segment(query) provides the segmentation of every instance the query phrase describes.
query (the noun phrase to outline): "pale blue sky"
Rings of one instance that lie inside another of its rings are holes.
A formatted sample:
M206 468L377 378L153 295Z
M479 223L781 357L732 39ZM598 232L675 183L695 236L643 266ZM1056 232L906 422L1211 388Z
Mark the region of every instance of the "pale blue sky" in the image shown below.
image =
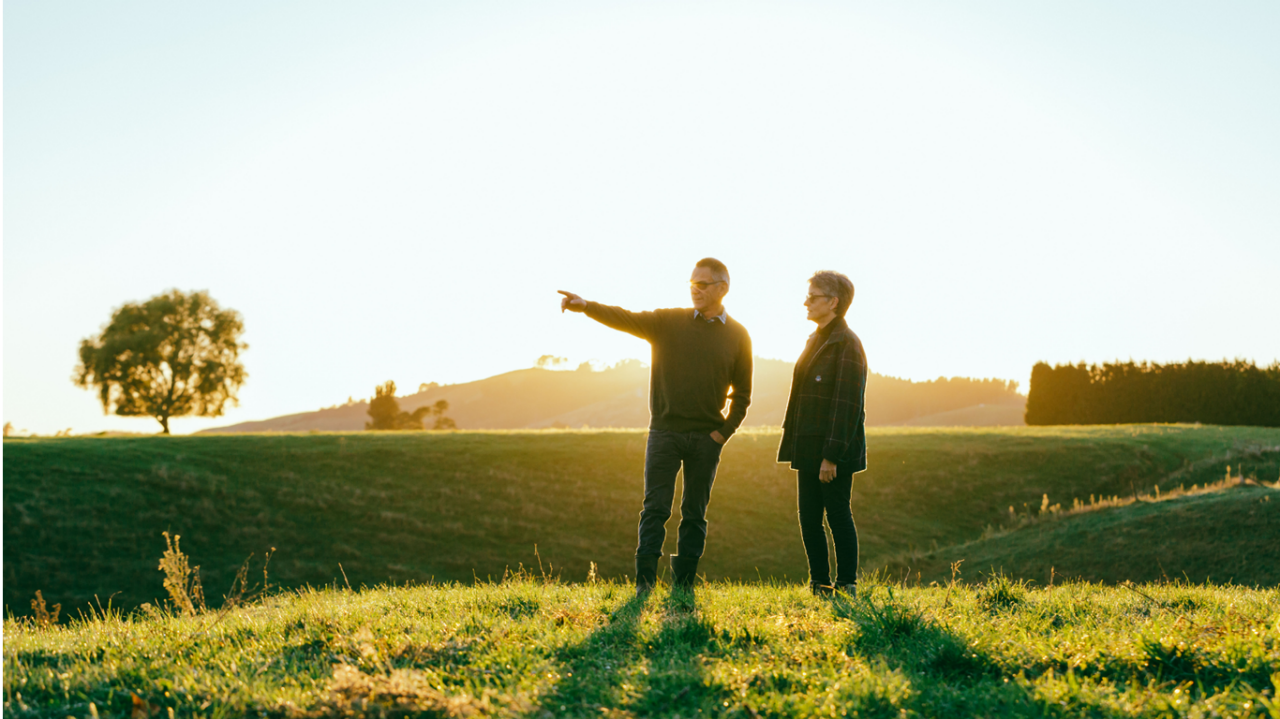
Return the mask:
M8 2L4 10L4 418L20 428L154 431L153 420L103 417L93 395L70 384L78 340L97 331L115 306L172 288L203 289L245 315L249 379L239 407L220 420L176 420L175 432L299 411L370 395L376 383L461 382L529 365L542 353L606 362L648 355L643 342L557 311L557 288L635 309L687 304L687 272L705 254L724 259L735 278L726 306L748 327L762 356L794 359L809 331L800 302L813 269L844 270L859 288L850 317L876 372L919 379L960 374L1025 381L1034 362L1248 358L1267 364L1279 358L1280 174L1280 3L1039 3L110 3Z

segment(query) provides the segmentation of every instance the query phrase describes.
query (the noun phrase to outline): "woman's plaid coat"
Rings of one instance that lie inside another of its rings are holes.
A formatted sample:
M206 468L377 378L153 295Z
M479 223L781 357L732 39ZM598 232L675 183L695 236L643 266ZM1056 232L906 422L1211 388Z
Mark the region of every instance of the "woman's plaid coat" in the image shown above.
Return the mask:
M865 430L865 391L868 374L867 361L861 341L842 318L836 318L830 333L820 347L811 352L805 351L809 358L802 366L798 363L795 369L783 426L783 435L779 450L778 462L796 461L795 453L798 437L821 437L822 458L857 472L865 470L867 466ZM809 339L810 344L822 341L819 333L815 332Z

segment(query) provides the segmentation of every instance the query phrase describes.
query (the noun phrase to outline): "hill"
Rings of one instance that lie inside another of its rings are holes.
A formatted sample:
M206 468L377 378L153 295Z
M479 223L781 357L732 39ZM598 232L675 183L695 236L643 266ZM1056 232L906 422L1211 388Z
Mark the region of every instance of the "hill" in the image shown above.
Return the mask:
M1011 577L1047 583L1074 579L1105 582L1179 580L1273 586L1280 585L1280 492L1275 485L1231 483L1211 492L1158 499L1147 497L1126 506L1078 512L1056 520L1052 518L988 538L890 562L891 571L910 572L920 581L947 581L953 563L961 560L969 572L1001 572Z
M182 547L200 567L211 598L227 590L244 559L275 547L271 576L284 586L327 585L347 577L353 586L494 577L539 560L566 579L583 580L594 561L602 578L629 576L642 489L644 431L526 431L504 432L209 435L178 437L6 440L4 444L4 601L8 612L25 613L36 590L65 607L84 607L98 597L129 609L163 594L157 565L165 530L182 535ZM870 470L858 476L853 499L864 568L873 569L903 553L971 542L1011 521L1008 506L1023 514L1047 497L1066 506L1096 496L1128 495L1137 487L1170 489L1217 481L1231 465L1261 479L1280 475L1280 429L1126 425L1122 427L966 429L884 428L870 430ZM708 552L700 569L711 579L805 578L807 571L796 525L794 473L774 462L777 431L751 431L738 434L726 447L711 506ZM1182 562L1174 545L1162 565L1168 576L1181 576ZM678 513L669 524L667 551L673 552ZM1236 575L1234 581L1252 583L1254 576ZM1109 551L1098 562L1117 561Z
M537 368L519 370L468 383L439 386L399 398L401 408L408 411L442 400L449 402L449 415L462 429L641 428L648 426L648 367L637 360L629 360L602 371L555 371ZM952 424L964 426L1021 425L1025 400L1012 381L959 378L914 382L872 373L867 383L868 423L874 427L910 423L933 426ZM367 419L368 402L363 400L342 406L206 430L202 433L252 432L361 431ZM756 358L752 404L745 425L749 427L781 426L789 391L793 363ZM942 414L956 410L967 410L955 417ZM1003 408L994 413L983 406Z
M1025 401L1013 400L1009 403L981 404L912 418L896 423L896 426L931 427L975 427L1024 426L1023 415L1025 411Z
M301 591L228 612L184 618L157 611L129 619L108 614L54 629L6 620L4 628L4 713L6 717L120 716L423 717L871 717L1261 717L1280 713L1275 691L1280 673L1280 598L1275 591L1166 585L1116 589L1081 583L1040 590L999 582L977 587L906 588L863 583L858 601L817 599L795 586L712 584L691 595L659 589L640 601L625 586L603 582L576 586L521 579L491 585Z

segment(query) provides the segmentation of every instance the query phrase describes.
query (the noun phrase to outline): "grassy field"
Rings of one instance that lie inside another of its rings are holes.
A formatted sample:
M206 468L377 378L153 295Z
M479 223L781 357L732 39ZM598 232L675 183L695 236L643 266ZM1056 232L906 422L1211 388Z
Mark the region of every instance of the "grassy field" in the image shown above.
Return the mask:
M1033 578L1044 584L1071 579L1117 583L1137 577L1150 577L1154 568L1168 579L1205 581L1270 586L1280 585L1280 490L1273 486L1234 482L1201 493L1158 499L1147 497L1123 506L1047 518L996 536L889 562L890 573L910 573L920 582L946 581L953 563L960 560L969 572L998 570L1015 577Z
M182 536L182 548L200 568L207 593L215 607L247 556L275 548L270 578L285 587L351 585L501 578L507 569L541 563L566 581L583 581L593 561L604 579L630 574L641 491L645 433L636 431L548 432L378 433L6 440L4 444L4 600L8 614L26 614L36 590L73 613L98 603L131 609L164 595L157 566L166 530ZM1003 526L1016 526L1040 507L1044 497L1068 507L1091 496L1127 496L1217 481L1227 471L1268 482L1280 477L1280 430L1181 426L1125 426L1097 428L883 429L870 432L870 470L858 476L853 499L865 569L883 566L907 556L937 577L956 555L939 551L998 534ZM806 571L796 523L794 474L773 461L778 434L745 431L726 446L710 509L711 532L702 570L711 580L805 579ZM1163 537L1158 562L1120 560L1144 538L1121 547L1083 524L1054 523L1053 532L1082 528L1076 536L1045 540L1055 555L1092 536L1094 551L1079 547L1079 561L1123 567L1122 573L1089 575L1087 568L1047 555L1009 568L1044 583L1049 565L1071 575L1153 580L1166 576L1270 584L1255 551L1238 570L1222 568L1238 546L1219 546L1216 555L1186 554L1180 517L1148 525ZM1205 505L1202 531L1216 532L1239 520L1235 504L1221 516ZM1257 526L1273 533L1278 503L1246 505L1265 515ZM965 566L969 578L992 557L1014 556L994 550ZM1252 530L1224 535L1273 542ZM1044 524L1017 530L1025 537L1049 531Z
M1122 587L1075 583L1036 590L998 579L981 585L905 587L865 581L857 600L813 598L796 585L716 583L689 595L660 589L642 602L624 585L605 582L570 585L520 577L505 583L293 592L223 614L181 618L159 611L129 618L115 613L48 628L9 619L4 626L4 716L9 717L478 717L482 716L575 717L1002 717L1280 717L1280 591L1170 584Z

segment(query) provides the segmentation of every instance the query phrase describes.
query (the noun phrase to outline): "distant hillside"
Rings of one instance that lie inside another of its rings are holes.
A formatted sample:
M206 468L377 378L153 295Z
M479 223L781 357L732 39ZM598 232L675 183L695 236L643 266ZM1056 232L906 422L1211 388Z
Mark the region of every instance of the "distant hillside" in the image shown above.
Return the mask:
M648 366L630 359L603 371L555 371L538 368L522 369L468 383L439 386L400 398L401 408L408 411L444 399L450 404L448 414L461 429L616 428L639 428L648 426ZM1025 398L1016 392L1016 383L992 379L946 378L925 382L913 382L872 373L867 387L868 423L876 427L909 424L917 426L998 426L1021 425ZM238 432L359 431L367 420L367 401L347 405L210 429L203 433ZM778 426L782 423L794 363L756 358L753 398L745 426Z
M1015 401L1008 404L980 404L962 408L913 418L895 424L899 426L940 427L978 427L1001 426L1024 426L1023 415L1026 404L1022 401Z

